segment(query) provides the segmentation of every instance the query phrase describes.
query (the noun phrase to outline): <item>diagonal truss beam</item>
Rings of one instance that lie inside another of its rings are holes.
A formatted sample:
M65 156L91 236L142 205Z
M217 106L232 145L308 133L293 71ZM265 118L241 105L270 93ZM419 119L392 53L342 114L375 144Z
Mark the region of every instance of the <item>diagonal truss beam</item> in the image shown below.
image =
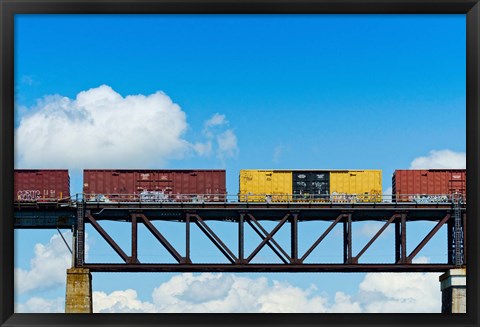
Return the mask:
M346 216L347 215L341 214L336 218L333 222L326 230L313 244L305 253L299 260L300 263L304 263L303 262L311 253L322 241L330 232L340 220Z
M145 226L155 237L165 248L172 256L176 261L180 263L184 263L186 261L175 249L167 240L150 221L144 214L135 214L131 216L135 216L141 218Z
M269 246L276 255L285 263L289 263L290 258L288 256L284 250L283 252L283 250L275 241L276 246L282 251L287 258L286 258L278 251L276 247L275 247L269 242L267 242L267 246ZM267 237L268 233L268 232L263 231L265 232L263 233L249 220L247 220L247 222L252 228L261 238L263 240ZM258 222L257 223L259 226Z
M437 224L427 235L406 259L407 263L412 263L413 258L418 254L418 253L427 243L438 231L450 218L451 214L447 214L442 220L437 223Z
M287 263L292 262L292 259L282 247L271 237L270 240L267 241L266 245L270 247L280 258L284 263ZM249 213L248 215L250 219L246 221L257 233L262 239L263 240L268 237L268 233L253 215ZM263 233L260 233L258 229L261 229L259 230ZM255 223L256 227L252 224ZM278 252L279 250L281 254Z
M232 264L238 262L238 259L234 254L221 240L208 226L201 218L199 215L195 214L196 215L191 215L189 216L194 216L196 218L195 222L197 225L212 242Z
M130 257L126 255L126 254L118 245L108 234L98 223L93 216L89 213L85 216L90 222L95 229L105 240L112 248L126 263L130 263Z
M250 262L266 244L272 239L275 234L283 225L287 220L291 213L287 213L274 229L269 233L268 234L265 230L266 236L253 252L250 255L245 261ZM254 217L250 215L249 216L255 221L256 221Z
M397 218L398 216L399 215L395 214L388 220L372 238L357 255L357 256L352 257L352 263L356 264L357 262L358 264L358 260L364 253L374 242L384 231L393 221L393 220Z

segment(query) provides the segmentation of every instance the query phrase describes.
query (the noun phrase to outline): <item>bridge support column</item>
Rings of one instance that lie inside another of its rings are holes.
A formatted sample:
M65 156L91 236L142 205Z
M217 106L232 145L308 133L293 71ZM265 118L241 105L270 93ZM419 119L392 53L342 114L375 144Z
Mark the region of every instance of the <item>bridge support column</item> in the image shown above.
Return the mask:
M439 280L441 284L442 298L442 313L466 313L466 269L463 268L459 269L451 269L446 272L439 277Z
M92 302L92 277L89 269L79 268L71 268L67 270L66 294L65 311L67 313L92 313L93 309Z

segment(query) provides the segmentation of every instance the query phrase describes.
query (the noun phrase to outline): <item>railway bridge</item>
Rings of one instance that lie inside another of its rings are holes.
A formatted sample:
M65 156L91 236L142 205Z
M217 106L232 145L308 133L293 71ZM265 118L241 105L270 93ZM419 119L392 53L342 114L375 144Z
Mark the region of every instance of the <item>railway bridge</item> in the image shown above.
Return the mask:
M67 274L67 312L91 312L91 272L444 272L442 279L443 312L452 312L458 304L458 297L465 292L464 283L457 288L452 280L465 279L466 255L466 204L461 202L443 203L386 202L370 203L301 202L203 202L87 202L82 199L65 203L58 202L44 203L15 203L15 228L73 228L72 268ZM85 257L85 225L89 223L118 255L122 263L86 262ZM168 262L143 263L138 258L138 224L143 224L173 259ZM312 262L310 255L338 225L343 227L342 242L343 261L339 263ZM195 261L191 256L191 225L196 226L219 251L223 256L225 263L208 263ZM391 250L395 259L389 263L364 263L361 258L390 225L395 226L394 245ZM414 263L413 259L437 233L444 225L448 229L445 247L448 251L448 258L446 263ZM382 222L381 227L363 246L359 252L352 252L352 244L356 242L352 228L355 224L367 221ZM130 248L126 249L121 247L107 231L100 225L100 221L116 221L131 226ZM315 241L304 252L299 251L299 224L308 224L315 221L323 221L327 227L319 231ZM172 245L163 232L152 223L155 221L168 221L183 225L185 243L179 248ZM407 252L407 225L421 221L429 221L434 223L433 227L411 251ZM223 239L211 226L212 221L226 221L228 228L234 228L237 235L235 247L226 245L232 241ZM259 263L254 259L264 247L269 247L278 258L277 263ZM280 229L288 229L289 246L282 245L274 239ZM247 225L261 240L253 244L245 244L252 239L244 237ZM266 220L274 223L275 227L269 231L265 226ZM79 289L72 288L76 281ZM247 252L246 248L254 248Z

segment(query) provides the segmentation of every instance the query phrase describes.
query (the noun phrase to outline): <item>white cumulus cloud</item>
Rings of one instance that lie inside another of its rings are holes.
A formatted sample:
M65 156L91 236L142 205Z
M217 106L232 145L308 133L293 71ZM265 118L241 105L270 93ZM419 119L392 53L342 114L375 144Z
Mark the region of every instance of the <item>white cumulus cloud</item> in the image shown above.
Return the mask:
M157 312L155 306L150 303L140 301L137 297L137 291L130 289L123 291L115 291L109 294L102 292L95 291L92 295L93 313L114 313L118 312L139 313L150 313Z
M46 96L20 118L19 125L15 132L15 166L25 168L31 167L40 168L96 168L100 167L117 168L144 168L164 166L169 160L189 158L194 155L210 155L212 151L211 139L215 139L220 133L213 130L229 123L224 115L216 114L204 123L207 134L207 141L194 143L184 139L188 126L186 113L164 93L160 91L149 95L130 95L123 97L107 85L102 85L79 93L74 99L58 95ZM234 130L228 129L221 138L216 149L217 155L223 158L232 156L237 148Z
M416 158L412 161L410 165L410 169L466 169L466 152L456 152L446 149L444 150L434 150L430 151L428 156L424 156Z
M34 248L34 256L30 262L30 269L26 270L19 268L15 268L14 272L15 278L15 290L21 293L25 293L37 290L42 290L57 287L65 284L66 273L66 269L71 267L71 255L63 241L59 235L53 235L48 244L37 243ZM65 233L66 241L71 243L71 233Z
M426 312L439 313L441 310L441 296L440 287L438 279L439 275L434 273L369 273L362 282L359 287L359 297L362 302L363 312L370 313L417 313Z
M326 299L313 295L313 289L304 289L293 286L286 282L273 281L269 282L265 277L255 278L242 277L229 274L217 274L205 273L200 275L186 274L176 275L166 282L155 288L152 294L152 302L142 302L138 299L135 291L130 290L115 292L108 295L104 293L94 292L94 312L161 312L165 313L182 312L307 312L324 312L328 309L325 307Z
M94 292L94 312L143 312L188 313L198 312L225 313L245 312L256 313L284 313L291 312L314 313L355 313L420 312L440 312L441 296L437 274L427 273L368 273L360 284L356 294L347 294L337 291L331 301L324 293L320 294L314 285L306 289L292 285L286 281L269 280L265 277L253 278L229 274L214 274L207 273L198 275L190 274L177 275L153 290L151 303L139 300L135 291L129 290L112 292L108 295L101 292Z
M21 294L47 290L60 287L65 287L66 279L66 269L71 267L72 256L60 235L54 234L47 244L37 243L34 247L34 255L30 262L30 269L15 268L14 271L15 292ZM72 232L64 232L63 235L71 249ZM85 249L87 259L89 247L87 241ZM88 236L86 235L86 241L88 240Z
M14 311L17 313L63 313L65 310L65 298L46 299L39 297L32 297L24 303L15 303Z

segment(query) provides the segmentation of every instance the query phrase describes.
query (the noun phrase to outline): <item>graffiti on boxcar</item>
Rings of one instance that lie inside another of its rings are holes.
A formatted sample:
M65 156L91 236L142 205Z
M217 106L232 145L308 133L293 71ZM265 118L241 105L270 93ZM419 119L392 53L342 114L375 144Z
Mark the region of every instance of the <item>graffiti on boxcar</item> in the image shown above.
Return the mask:
M143 202L165 202L169 200L168 194L166 194L162 191L142 191L140 194L140 201Z
M447 195L415 195L412 197L410 197L410 200L417 203L430 203L445 202L449 202L449 199Z
M17 192L17 199L20 201L36 201L41 198L41 192L38 190L21 190Z
M331 197L331 202L353 202L353 203L358 201L358 198L356 194L348 194L344 193L332 192Z

